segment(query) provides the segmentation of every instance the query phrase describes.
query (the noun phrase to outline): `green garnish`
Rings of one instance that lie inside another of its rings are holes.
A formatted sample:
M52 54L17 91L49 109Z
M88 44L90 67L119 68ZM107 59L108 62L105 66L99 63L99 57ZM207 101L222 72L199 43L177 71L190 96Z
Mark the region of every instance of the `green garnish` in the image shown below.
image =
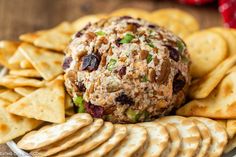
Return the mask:
M150 48L154 48L156 47L152 44L154 43L148 43L148 46L152 47Z
M182 53L185 47L184 43L183 42L178 40L177 43L178 50L181 54Z
M142 77L141 77L140 81L143 82L147 82L148 80L147 76L146 75Z
M113 48L115 48L115 46L110 46Z
M78 96L73 98L73 102L74 102L77 107L78 105L78 113L84 113L85 111L84 103L83 98L82 96Z
M128 35L127 33L124 37L119 43L123 44L126 43L130 43L134 38L134 36L133 35L128 33Z
M151 54L150 53L147 57L147 63L149 64L152 60L153 59Z
M126 114L131 121L135 123L136 122L138 121L141 115L139 111L136 111L130 108L129 108L126 113Z
M95 33L97 34L95 35L102 36L106 35L106 33L102 31L99 31Z
M188 63L189 61L189 59L187 57L183 56L182 55L182 60L184 63Z
M110 59L109 64L108 62L108 67L107 67L109 71L112 71L114 69L117 62L118 61L114 59Z

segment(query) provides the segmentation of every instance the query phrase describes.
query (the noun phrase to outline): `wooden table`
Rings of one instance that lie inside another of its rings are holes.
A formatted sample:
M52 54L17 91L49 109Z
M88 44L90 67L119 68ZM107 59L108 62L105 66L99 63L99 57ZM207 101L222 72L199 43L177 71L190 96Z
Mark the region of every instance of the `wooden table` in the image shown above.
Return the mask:
M72 21L78 18L83 15L90 14L105 12L108 13L116 9L124 7L135 7L140 8L151 11L156 9L169 7L173 7L182 9L188 11L196 17L200 23L202 28L205 28L213 26L221 25L221 20L220 15L217 10L217 4L204 6L190 6L182 5L177 3L173 0L168 1L158 0L153 1L145 0L0 0L0 40L16 40L20 34L37 30L44 29L52 27L65 20ZM10 152L6 145L0 145L0 157L2 152ZM5 154L4 157L13 156Z

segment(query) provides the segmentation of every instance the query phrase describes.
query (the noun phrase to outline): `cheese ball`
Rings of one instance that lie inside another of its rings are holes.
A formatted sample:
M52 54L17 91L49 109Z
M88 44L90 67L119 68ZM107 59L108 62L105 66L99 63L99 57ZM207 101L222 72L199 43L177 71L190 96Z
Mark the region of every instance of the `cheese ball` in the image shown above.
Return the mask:
M127 16L121 17L113 17L101 20L96 23L86 25L84 28L76 33L65 51L66 54L63 65L66 89L71 96L76 107L76 112L86 112L97 118L101 118L114 123L134 123L153 120L154 119L169 114L174 108L178 108L185 100L186 93L190 82L190 75L189 68L190 62L186 46L182 39L175 35L171 32L161 27L138 18L138 19Z

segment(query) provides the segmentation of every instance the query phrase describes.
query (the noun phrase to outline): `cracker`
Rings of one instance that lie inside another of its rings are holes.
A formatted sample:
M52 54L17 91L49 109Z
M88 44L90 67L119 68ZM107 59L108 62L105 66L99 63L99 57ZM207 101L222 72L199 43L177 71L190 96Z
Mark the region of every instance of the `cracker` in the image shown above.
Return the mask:
M175 112L179 115L188 116L199 116L211 118L216 119L235 119L236 117L235 107L236 107L235 101L236 93L236 79L235 81L236 76L236 72L233 72L225 77L215 90L206 98L197 100L193 100L189 102L185 105L179 109Z
M236 134L236 120L227 120L226 126L226 130L229 137L231 140Z
M140 18L145 19L150 21L151 20L148 12L144 10L136 8L121 8L123 9L119 9L114 11L109 15L114 16L130 16L134 18Z
M46 82L42 81L32 78L18 77L19 76L6 75L8 76L1 77L0 80L0 85L5 87L10 88L23 87L27 86L34 87L41 87L45 85L45 83Z
M126 125L128 131L128 135L125 138L119 145L106 155L108 157L124 157L138 156L144 153L147 146L147 144L149 140L148 134L145 128L137 125Z
M190 94L189 94L192 98L196 98L198 99L202 98L206 98L213 90L219 83L223 78L231 67L236 64L236 56L231 56L233 57L228 58L225 60L220 64L211 72L207 75L202 78L193 84L192 85L190 88Z
M148 122L144 123L138 123L138 125L142 126L147 130L149 138L150 139L149 142L148 146L144 154L143 153L143 157L158 156L160 156L163 151L167 148L169 141L169 135L165 127L160 124L159 124L156 122Z
M22 60L20 63L20 68L25 69L33 69L34 68L32 64L27 60Z
M88 114L85 113L81 114L82 113L74 115L65 122L60 124L54 124L45 126L40 129L36 131L32 131L26 134L17 144L18 147L22 149L29 150L31 150L44 147L45 146L49 145L58 141L74 133L78 130L88 125L93 121L92 117Z
M164 124L164 125L168 132L170 137L169 143L166 149L162 152L161 157L175 157L178 153L181 146L182 140L178 131L176 127L168 124Z
M101 119L95 119L94 122L89 125L85 126L85 127L78 130L74 133L56 142L41 148L33 150L30 154L35 154L38 156L50 156L64 150L68 149L73 146L80 142L81 142L87 139L97 132L103 125L103 120Z
M19 43L18 42L8 41L0 41L0 64L10 69L15 69L19 68L19 65L17 64L10 64L8 61L14 54L17 49L17 48L19 45Z
M12 103L13 102L14 102L20 99L21 97L22 96L12 90L7 90L4 92L0 93L0 99L2 99Z
M71 36L62 32L61 32L54 30L50 30L37 38L33 43L34 45L42 48L49 49L57 51L61 51L61 52L65 50L71 39Z
M200 148L196 155L196 157L205 157L207 152L210 147L211 143L211 134L209 130L206 126L206 125L201 122L194 119L189 118L195 123L195 124L198 128L201 136L200 147L198 148Z
M120 142L126 137L127 133L127 127L126 129L125 125L116 124L115 126L114 124L115 129L114 133L110 139L109 139L104 143L98 147L91 151L85 154L81 155L81 157L83 156L90 157L94 157L94 156L98 157L102 157L109 153L112 149L119 145Z
M177 21L174 21L170 20L166 17L162 17L162 18L155 19L157 18L152 19L152 22L156 24L166 28L167 29L171 31L177 35L182 38L184 38L190 35L191 33L186 27L186 26L182 24Z
M17 70L10 70L9 73L10 75L22 77L30 77L37 78L41 78L41 75L38 73L39 72L34 69L19 69Z
M49 83L46 87L44 87L37 89L37 90L16 102L8 106L7 110L11 113L18 115L23 116L30 118L34 118L40 120L56 123L60 123L65 121L65 104L64 106L65 100L64 82L62 78L63 77L58 77L58 78Z
M9 105L9 102L1 100L0 101L0 144L2 144L14 139L18 137L23 135L29 131L30 131L40 125L43 122L32 119L31 119L14 115L7 112L5 108L5 107Z
M42 49L40 49L29 44L23 44L20 49L23 54L31 63L34 67L40 74L45 80L50 80L54 78L63 72L61 66L63 59L63 55L61 54L54 53L54 52Z
M91 14L93 15L89 15L83 16L79 18L72 23L72 27L74 31L75 32L79 31L85 27L88 23L94 23L100 20L101 19L106 17L106 15L104 14Z
M74 146L68 149L57 154L55 156L61 157L62 156L77 156L88 152L96 148L101 144L102 144L106 141L112 136L114 131L114 127L112 123L108 122L105 122L103 127L97 131L97 132L87 139L79 143L78 143Z
M212 140L212 142L209 149L208 150L206 156L211 157L220 157L223 152L225 145L226 147L227 141L227 136L226 132L223 127L221 127L218 123L213 120L207 118L199 117L193 117L194 119L199 121L206 125L208 128L211 134Z
M236 149L236 136L234 137L228 141L228 142L224 150L224 153L228 153L234 149L235 147Z
M219 33L224 39L226 41L230 57L231 56L232 56L236 54L235 49L236 51L236 39L235 37L230 30L230 29L225 28L221 27L217 27L209 29L214 32Z
M184 11L177 9L168 8L166 9L162 9L154 11L151 15L152 15L152 19L156 19L156 20L164 18L168 19L170 21L176 21L181 24L185 26L189 31L190 32L192 33L198 30L199 30L199 24L197 20L190 14Z
M36 90L38 88L30 87L16 87L18 88L14 88L14 91L19 94L25 97L26 96L30 94Z
M25 67L21 67L20 63L21 65L21 62L27 62L26 58L21 54L23 53L21 53L19 48L21 47L19 46L16 51L12 56L13 57L9 58L8 63L11 64L16 64L20 65L21 68L23 68Z
M195 124L190 120L186 118L178 116L169 116L158 119L157 122L163 124L170 124L175 126L178 130L182 139L182 145L180 149L180 151L178 155L182 157L187 156L185 157L194 156L194 155L197 151L199 147L200 140L201 140L199 131Z
M22 41L30 43L33 43L36 39L48 31L44 30L40 30L42 31L38 31L33 33L28 33L20 35L19 39Z
M187 37L185 41L187 45L191 60L192 63L190 69L191 67L191 73L193 77L201 77L205 75L211 71L220 63L226 58L227 54L227 46L225 41L221 36L214 32L208 31L199 31Z

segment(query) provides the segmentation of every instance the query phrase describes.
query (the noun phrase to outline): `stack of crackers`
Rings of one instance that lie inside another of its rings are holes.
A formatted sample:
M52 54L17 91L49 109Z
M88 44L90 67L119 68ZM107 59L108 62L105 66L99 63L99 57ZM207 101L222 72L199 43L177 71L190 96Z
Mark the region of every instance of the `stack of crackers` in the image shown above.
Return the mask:
M6 67L1 71L0 86L0 143L4 143L18 137L17 142L18 147L27 151L33 156L77 156L100 157L104 156L113 157L129 157L133 156L158 157L173 157L178 156L191 157L195 156L200 157L218 157L236 147L236 60L236 30L217 27L199 31L199 25L196 19L184 11L173 9L162 9L150 13L143 10L128 8L124 8L108 14L100 14L84 16L71 23L63 22L54 28L21 35L18 42L8 41L0 41L0 64ZM126 15L142 18L166 28L183 38L187 45L192 63L191 70L193 81L189 91L189 101L176 111L176 115L160 118L155 121L135 124L113 124L109 122L105 122L101 119L94 119L87 113L74 113L72 101L65 91L62 67L63 57L63 52L75 33L84 27L90 22L92 23L109 16L124 16Z

